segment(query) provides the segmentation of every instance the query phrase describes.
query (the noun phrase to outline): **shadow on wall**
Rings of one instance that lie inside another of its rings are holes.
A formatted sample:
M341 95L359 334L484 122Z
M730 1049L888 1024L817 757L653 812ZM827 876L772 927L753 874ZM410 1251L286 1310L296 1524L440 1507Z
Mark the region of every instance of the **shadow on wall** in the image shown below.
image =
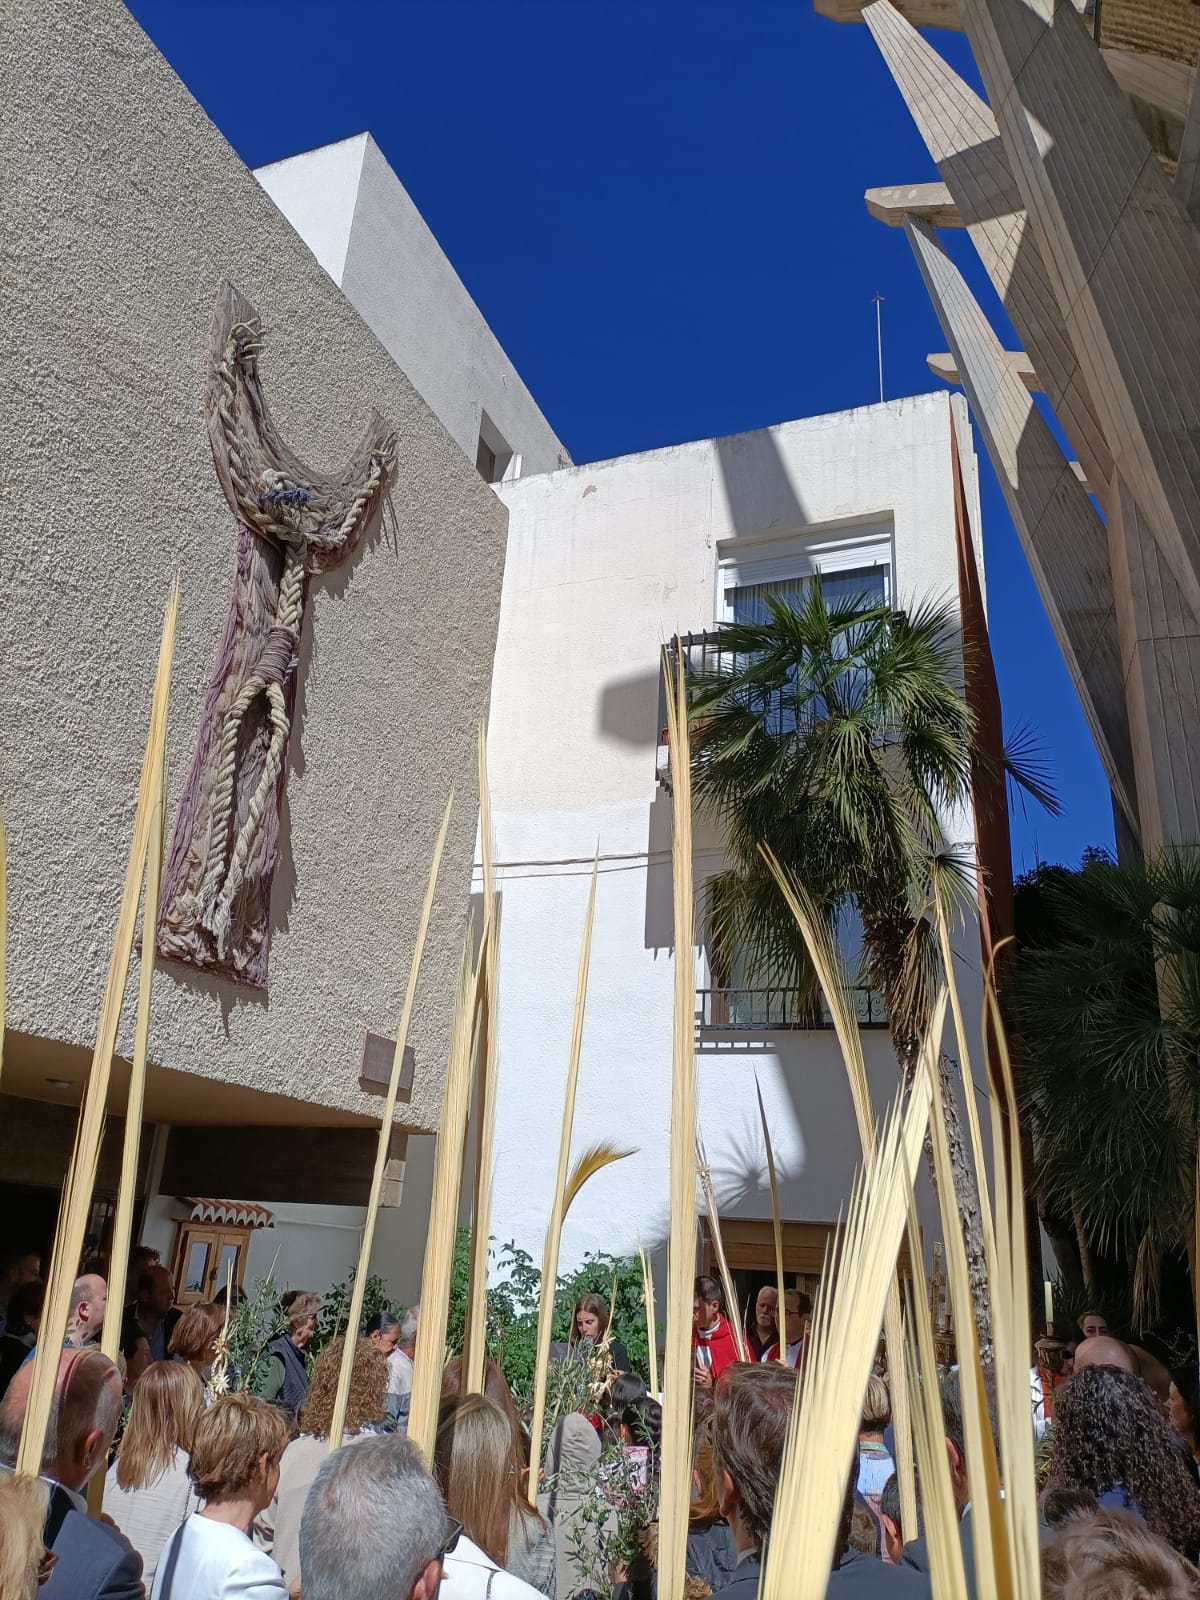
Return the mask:
M810 520L780 452L777 437L770 429L726 437L715 440L717 461L727 498L734 534L744 536L795 530Z
M647 750L647 773L653 774L653 752L658 736L658 722L661 693L661 676L656 666L643 672L608 682L601 690L597 703L597 730L602 736L632 746Z

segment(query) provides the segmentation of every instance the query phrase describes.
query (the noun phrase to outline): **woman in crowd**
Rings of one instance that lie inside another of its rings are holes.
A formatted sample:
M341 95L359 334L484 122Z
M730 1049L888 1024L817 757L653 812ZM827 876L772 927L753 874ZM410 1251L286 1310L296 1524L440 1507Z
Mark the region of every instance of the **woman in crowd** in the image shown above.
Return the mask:
M1200 1546L1200 1499L1168 1424L1152 1392L1136 1374L1113 1367L1094 1366L1075 1373L1060 1395L1047 1488L1082 1488L1095 1496L1100 1508L1132 1510L1154 1532L1191 1558Z
M1172 1375L1168 1401L1168 1418L1175 1431L1185 1443L1195 1462L1200 1463L1200 1369L1194 1361L1177 1369Z
M867 1501L873 1513L878 1511L881 1492L895 1469L895 1464L884 1441L885 1432L891 1422L890 1396L886 1382L873 1373L868 1379L859 1434L859 1460L856 1488L858 1494Z
M170 1356L191 1366L204 1385L208 1383L215 1354L216 1342L224 1326L224 1310L213 1302L197 1302L184 1310L173 1330L168 1348Z
M732 1580L738 1559L737 1547L728 1524L721 1515L717 1489L717 1478L710 1423L704 1420L697 1430L694 1456L693 1495L690 1503L686 1563L686 1574L706 1582L714 1594Z
M329 1452L329 1437L345 1340L337 1339L325 1346L315 1364L299 1422L299 1434L289 1445L282 1461L274 1499L256 1526L256 1535L268 1548L289 1584L299 1574L299 1542L300 1524L307 1493ZM342 1441L344 1445L372 1434L383 1421L387 1372L386 1357L368 1338L356 1342Z
M662 1408L659 1403L646 1394L626 1405L621 1413L620 1432L622 1443L637 1464L637 1479L642 1489L648 1488L658 1477L660 1462Z
M37 1476L0 1476L0 1600L35 1600L40 1585L49 1579L56 1558L45 1547L43 1537L49 1503L49 1486Z
M523 1494L523 1468L510 1423L501 1405L486 1395L462 1395L442 1401L434 1450L433 1470L450 1516L463 1525L464 1534L444 1563L450 1591L461 1600L532 1600L538 1595L551 1596L555 1593L554 1542L550 1527Z
M385 1414L394 1419L407 1421L408 1400L411 1393L411 1362L397 1349L401 1335L401 1321L389 1310L379 1310L365 1323L364 1334L384 1357L387 1364L387 1385L385 1393Z
M28 1282L19 1286L10 1297L7 1309L7 1325L0 1339L0 1396L4 1392L13 1375L24 1362L34 1346L41 1317L46 1285L40 1282Z
M268 1342L266 1358L260 1363L253 1387L258 1396L298 1415L309 1385L304 1353L316 1333L321 1297L315 1293L297 1290L286 1293L279 1302L287 1323L286 1330Z
M576 1302L572 1317L571 1331L568 1343L572 1348L581 1340L588 1340L597 1346L605 1339L609 1323L608 1306L598 1294L584 1293ZM614 1373L627 1373L630 1369L629 1357L622 1342L613 1337L608 1343L608 1354Z
M164 1544L199 1504L189 1476L189 1458L196 1421L202 1407L202 1383L191 1365L164 1361L148 1365L134 1389L128 1418L115 1462L109 1467L105 1482L104 1511L142 1557L145 1582L152 1583Z
M159 1560L150 1600L287 1600L285 1586L276 1563L253 1543L249 1533L254 1520L269 1505L278 1482L280 1461L287 1442L286 1422L275 1407L255 1397L237 1394L222 1397L198 1416L193 1437L191 1475L203 1509L191 1514L168 1541Z
M501 1406L508 1420L522 1461L523 1493L528 1474L530 1442L519 1416L506 1379L499 1365L489 1358L485 1363L483 1392ZM460 1396L462 1390L462 1359L454 1356L443 1369L441 1385L441 1402Z
M579 1559L578 1546L587 1529L580 1513L596 1482L602 1450L600 1439L593 1424L578 1411L562 1417L551 1432L547 1443L543 1489L538 1498L538 1509L551 1526L554 1540L555 1600L570 1600L587 1587L587 1578Z
M604 1408L603 1438L605 1443L618 1442L622 1439L621 1428L623 1412L628 1405L647 1397L648 1392L645 1383L635 1374L623 1372L615 1375L609 1386Z

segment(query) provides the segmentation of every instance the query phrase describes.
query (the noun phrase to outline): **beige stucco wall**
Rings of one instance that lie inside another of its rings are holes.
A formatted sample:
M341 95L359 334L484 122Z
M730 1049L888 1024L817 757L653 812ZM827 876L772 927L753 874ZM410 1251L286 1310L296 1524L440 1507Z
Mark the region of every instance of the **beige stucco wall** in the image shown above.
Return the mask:
M459 797L414 1027L418 1067L408 1122L422 1128L435 1123L453 980L464 923L475 821L474 739L489 691L507 513L118 0L8 0L0 43L0 466L3 475L0 568L0 803L9 838L8 1023L30 1033L87 1045L94 1033L129 841L159 628L172 574L183 584L169 742L173 818L229 596L236 530L214 474L199 406L209 325L218 284L228 275L259 309L268 333L263 384L280 429L304 458L327 468L345 458L373 404L398 427L398 549L377 530L350 567L316 583L308 616L275 908L269 999L166 967L157 981L150 1053L161 1065L378 1115L356 1086L363 1028L394 1034L435 830L451 782ZM230 67L258 94L275 90L239 56L231 35Z

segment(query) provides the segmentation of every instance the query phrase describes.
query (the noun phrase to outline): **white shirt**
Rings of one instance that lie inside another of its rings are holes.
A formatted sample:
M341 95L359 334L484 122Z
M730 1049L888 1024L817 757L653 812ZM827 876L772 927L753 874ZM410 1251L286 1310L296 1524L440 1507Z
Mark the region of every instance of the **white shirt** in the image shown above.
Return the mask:
M514 1575L500 1568L463 1533L452 1552L444 1558L444 1575L438 1600L545 1600L545 1595Z
M238 1529L193 1513L184 1526L178 1559L175 1565L169 1600L287 1600L286 1591L278 1565ZM160 1558L150 1600L160 1600L172 1542L168 1540Z
M189 1454L177 1446L171 1463L150 1483L139 1489L123 1488L117 1481L117 1463L111 1466L106 1474L103 1510L142 1558L144 1582L152 1584L163 1547L182 1522L198 1508L199 1500L188 1475Z
M387 1383L386 1392L388 1396L402 1397L411 1393L413 1381L413 1361L401 1348L395 1347L387 1357Z

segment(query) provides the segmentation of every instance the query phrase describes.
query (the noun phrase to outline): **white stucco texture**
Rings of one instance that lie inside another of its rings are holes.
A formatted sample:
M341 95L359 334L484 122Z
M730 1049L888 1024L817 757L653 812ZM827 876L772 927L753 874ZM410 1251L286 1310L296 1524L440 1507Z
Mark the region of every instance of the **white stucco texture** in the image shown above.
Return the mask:
M370 135L362 135L260 168L255 174L474 465L484 412L515 458L510 464L510 474L547 472L571 460L403 185Z
M11 0L0 40L3 277L0 283L4 545L0 582L0 802L9 842L8 1023L29 1033L88 1047L93 1041L130 838L160 627L172 577L180 575L182 600L169 728L170 815L173 822L230 596L237 531L213 470L200 404L213 303L226 277L252 300L266 325L263 384L279 430L301 456L326 469L345 460L374 405L398 430L395 540L378 525L348 567L314 583L302 643L301 674L274 902L269 994L264 997L166 965L156 979L150 1053L166 1067L378 1117L379 1101L357 1089L364 1029L394 1035L436 830L452 783L459 794L413 1022L418 1071L406 1120L415 1128L435 1127L475 838L475 731L487 704L505 541L505 508L118 1ZM130 1050L136 962L119 1049Z
M712 628L718 614L718 563L770 545L806 548L857 537L881 539L890 552L898 601L957 597L950 419L953 409L978 529L977 498L969 427L962 403L939 393L567 470L503 486L511 524L491 707L490 773L502 897L498 1114L492 1232L500 1242L513 1238L538 1259L553 1186L579 948L592 856L599 842L601 865L574 1141L576 1151L601 1138L637 1151L587 1184L570 1213L563 1238L563 1270L590 1250L659 1249L667 1228L672 1015L671 803L654 778L661 645L676 633ZM732 1031L698 1034L699 1116L724 1216L768 1218L771 1212L754 1084L760 1082L775 1138L787 1220L833 1223L848 1198L859 1149L844 1069L829 1031ZM897 1086L897 1070L886 1030L863 1033L872 1088L881 1110ZM978 1014L978 933L967 927L961 937L970 1028ZM696 835L697 882L722 862L720 837L709 827ZM919 1200L927 1240L941 1235L925 1184Z

